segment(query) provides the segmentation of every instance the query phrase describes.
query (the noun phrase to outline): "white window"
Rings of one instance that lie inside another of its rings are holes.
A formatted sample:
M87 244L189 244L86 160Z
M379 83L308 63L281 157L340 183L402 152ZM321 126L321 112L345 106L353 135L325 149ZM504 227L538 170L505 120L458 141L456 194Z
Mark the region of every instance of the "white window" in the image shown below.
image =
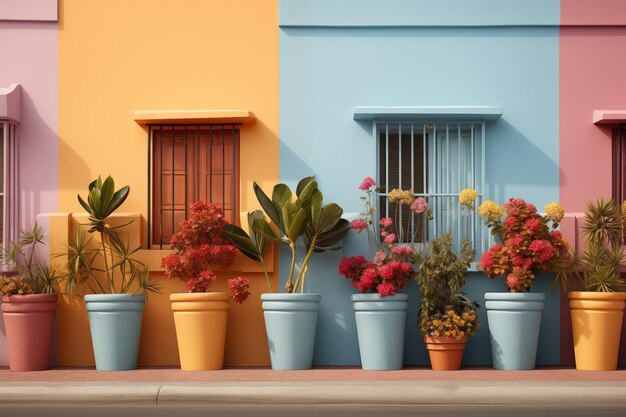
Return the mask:
M432 122L376 122L375 129L378 144L377 151L377 182L381 188L378 204L380 217L399 217L398 233L403 234L403 240L415 242L429 241L449 230L453 233L455 250L459 250L459 243L466 237L473 242L476 253L481 253L485 242L484 229L476 212L468 218L461 212L458 195L461 190L467 188L475 189L478 193L476 207L481 203L484 177L484 122ZM425 197L432 212L433 220L424 222L424 216L413 214L407 205L399 205L389 201L388 195L391 190L397 188L413 191L415 197Z

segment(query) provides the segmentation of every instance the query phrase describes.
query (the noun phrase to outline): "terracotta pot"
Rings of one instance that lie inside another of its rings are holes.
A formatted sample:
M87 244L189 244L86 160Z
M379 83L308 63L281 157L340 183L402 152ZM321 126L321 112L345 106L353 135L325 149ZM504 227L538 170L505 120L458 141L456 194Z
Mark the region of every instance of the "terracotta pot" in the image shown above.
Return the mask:
M424 336L424 341L429 354L432 370L445 371L457 370L461 368L463 354L467 340L467 336L460 339L447 336Z
M617 370L617 365L621 331L626 296L624 292L609 293L595 292L568 292L571 316L576 368L580 370Z
M53 332L58 298L58 294L31 294L29 295L11 295L2 297L2 310L5 324L10 370L19 372L50 369Z
M229 293L223 292L211 292L207 293L175 293L170 295L171 306L174 317L178 346L181 370L218 370L223 368L224 355L229 303Z

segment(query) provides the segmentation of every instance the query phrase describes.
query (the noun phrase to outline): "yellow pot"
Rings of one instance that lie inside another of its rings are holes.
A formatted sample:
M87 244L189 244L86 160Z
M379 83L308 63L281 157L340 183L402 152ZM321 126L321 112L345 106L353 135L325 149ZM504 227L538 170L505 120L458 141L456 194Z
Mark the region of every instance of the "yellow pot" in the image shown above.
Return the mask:
M580 370L617 370L617 365L621 330L626 297L626 293L622 292L613 293L591 292L569 292L569 303L571 314L576 368Z
M229 294L225 292L212 292L208 293L176 293L170 295L175 324L181 368L183 370L217 370L223 368L224 353L229 303Z

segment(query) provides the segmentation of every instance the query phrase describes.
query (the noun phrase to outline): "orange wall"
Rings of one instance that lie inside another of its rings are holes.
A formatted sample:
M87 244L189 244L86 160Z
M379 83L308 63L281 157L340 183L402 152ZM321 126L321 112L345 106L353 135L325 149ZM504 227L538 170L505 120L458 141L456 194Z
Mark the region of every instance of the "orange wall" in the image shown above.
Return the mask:
M257 208L251 185L254 179L269 189L278 179L278 21L276 0L92 0L61 0L59 13L59 212L83 212L75 199L77 193L84 194L88 183L99 174L113 176L118 186L131 185L131 195L120 211L141 213L143 234L147 212L147 130L133 121L133 111L140 110L240 109L252 111L258 120L241 128L241 212ZM259 294L266 291L262 274L245 272L253 282L253 295L245 305L231 305L226 358L227 365L264 365L269 363ZM168 298L169 293L184 290L181 283L167 280L159 271L153 275L163 284L164 294L150 298L145 315L140 356L140 365L178 364L175 333ZM86 313L82 305L72 306L65 304L60 307L59 360L60 365L93 365ZM233 271L222 274L214 290L224 289L226 279L242 273Z

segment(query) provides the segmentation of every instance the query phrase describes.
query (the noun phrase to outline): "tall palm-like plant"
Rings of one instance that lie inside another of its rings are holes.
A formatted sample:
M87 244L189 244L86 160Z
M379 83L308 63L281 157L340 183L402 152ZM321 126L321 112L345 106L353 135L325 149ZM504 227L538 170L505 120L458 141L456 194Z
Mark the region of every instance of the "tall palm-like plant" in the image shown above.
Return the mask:
M595 203L589 202L587 211L585 215L585 222L582 228L588 239L588 246L580 258L576 260L577 270L582 270L582 275L578 275L581 282L583 291L608 292L614 292L621 291L624 287L620 277L619 269L624 263L624 253L621 247L620 240L623 224L623 217L619 207L611 200L598 199Z
M125 186L116 191L113 178L109 175L103 182L100 176L89 185L89 192L86 201L78 194L78 201L89 215L89 233L100 233L100 248L95 248L90 244L92 239L79 229L74 239L71 239L68 245L68 262L65 269L66 293L71 296L75 295L76 285L85 284L94 293L126 293L130 291L133 283L137 282L138 291L146 294L150 292L159 292L158 286L150 279L147 266L133 257L142 247L131 248L128 241L118 233L119 229L129 224L113 227L106 223L106 219L118 209L128 197L131 188ZM103 269L95 266L95 262L101 257L104 265ZM103 274L105 279L104 284L97 277L98 273ZM120 284L116 286L116 273L120 274Z

